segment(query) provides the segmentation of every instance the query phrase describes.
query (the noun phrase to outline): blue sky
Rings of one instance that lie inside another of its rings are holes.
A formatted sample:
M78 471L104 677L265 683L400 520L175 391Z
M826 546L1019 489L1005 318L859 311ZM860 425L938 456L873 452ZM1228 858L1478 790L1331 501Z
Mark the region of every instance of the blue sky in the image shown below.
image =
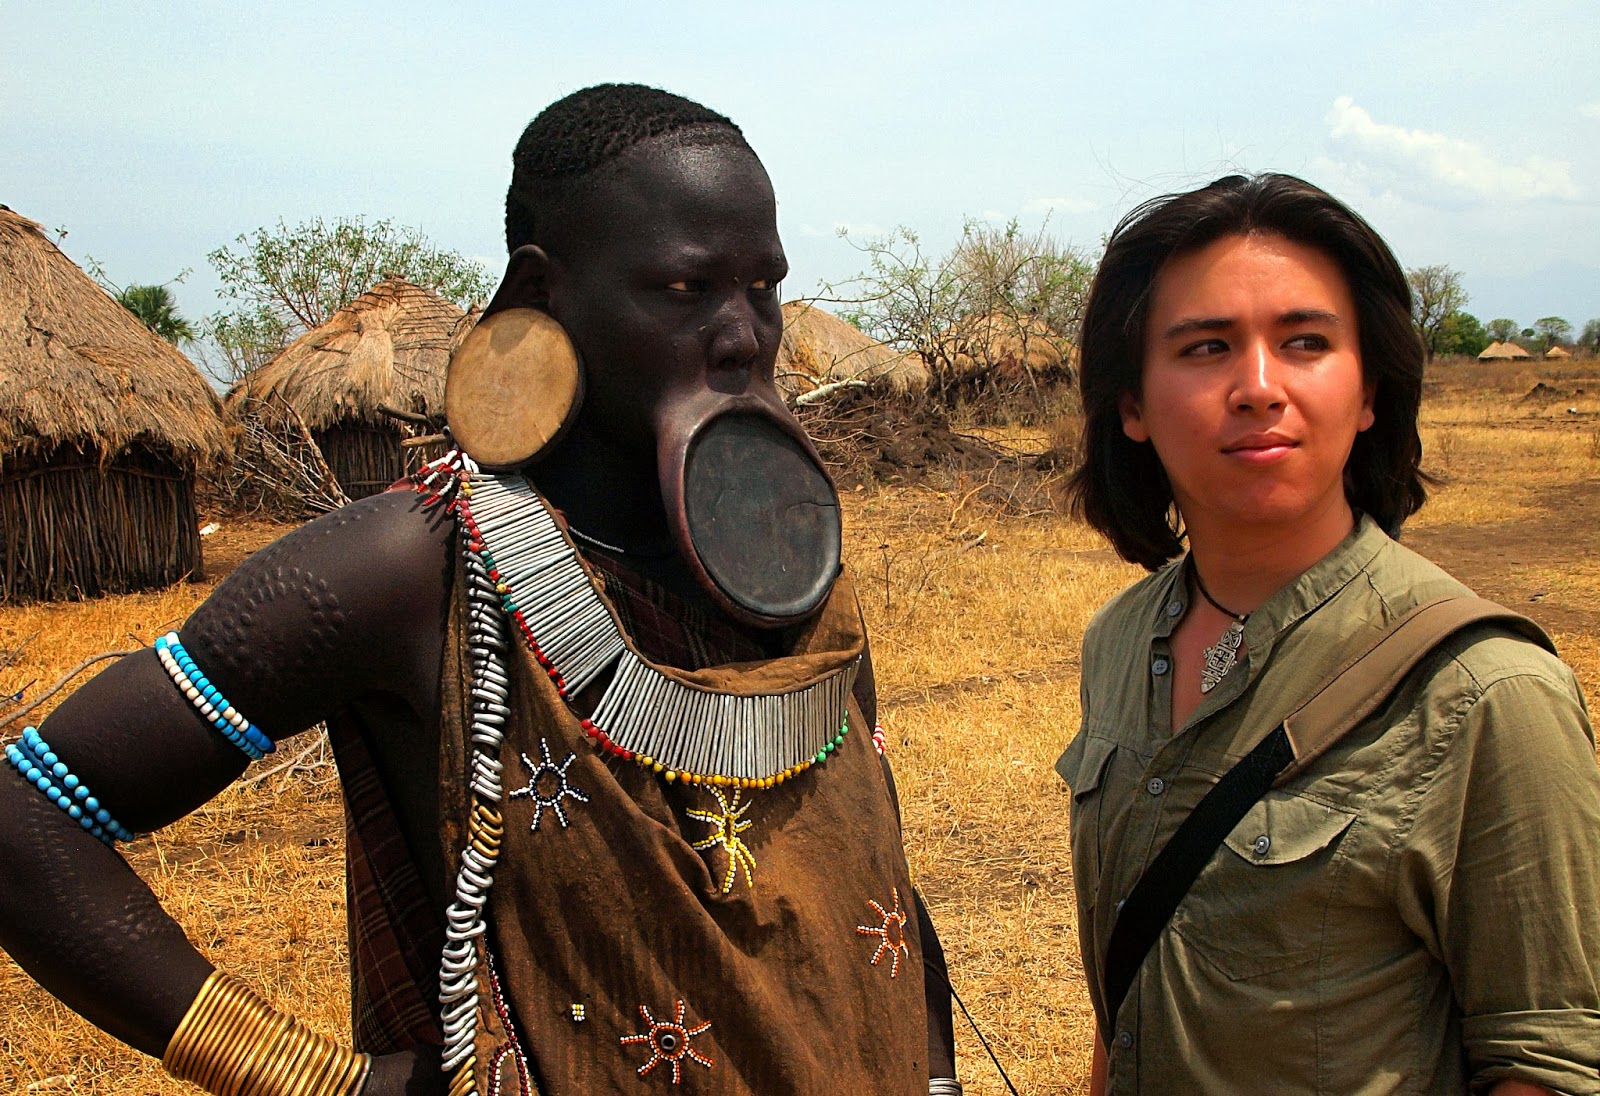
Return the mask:
M954 241L964 216L1048 224L1060 237L1092 247L1138 200L1238 170L1282 170L1304 175L1350 202L1382 231L1406 266L1446 263L1462 271L1479 318L1561 315L1577 326L1600 314L1600 73L1593 61L1600 11L1594 0L1393 4L1356 1L1037 3L587 4L105 4L0 2L0 202L67 235L61 246L79 262L92 255L118 283L163 281L187 266L195 271L177 290L184 314L196 319L220 307L206 253L261 225L322 215L389 217L498 268L510 150L525 122L554 97L607 79L653 83L704 101L739 122L773 177L793 273L787 297L848 277L864 264L835 231L847 225L858 237L908 225L935 251Z

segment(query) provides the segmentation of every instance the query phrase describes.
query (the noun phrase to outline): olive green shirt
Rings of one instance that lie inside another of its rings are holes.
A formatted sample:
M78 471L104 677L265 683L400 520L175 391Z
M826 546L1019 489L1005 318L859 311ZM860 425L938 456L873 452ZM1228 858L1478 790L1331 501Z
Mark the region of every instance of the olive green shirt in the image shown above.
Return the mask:
M1084 640L1081 730L1056 765L1072 791L1072 848L1082 948L1091 994L1109 1046L1109 1094L1280 1093L1463 1093L1511 1076L1567 1094L1600 1094L1600 780L1591 725L1571 670L1534 644L1486 627L1467 631L1441 645L1375 714L1293 781L1258 801L1198 877L1142 967L1117 1016L1106 1018L1101 970L1119 902L1211 786L1333 669L1331 653L1425 601L1466 588L1362 519L1350 538L1248 617L1240 660L1176 733L1171 730L1171 634L1189 605L1180 561L1120 593L1092 621Z

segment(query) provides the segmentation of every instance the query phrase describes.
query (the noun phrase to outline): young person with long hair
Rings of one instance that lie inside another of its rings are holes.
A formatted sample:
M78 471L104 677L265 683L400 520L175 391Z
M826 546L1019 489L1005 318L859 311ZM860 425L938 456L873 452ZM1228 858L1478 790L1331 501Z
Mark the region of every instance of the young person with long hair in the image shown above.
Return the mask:
M1592 728L1572 672L1538 645L1500 625L1469 628L1439 644L1368 717L1301 773L1260 797L1210 856L1120 993L1105 977L1113 935L1136 884L1199 802L1364 640L1430 599L1471 592L1395 539L1426 496L1417 423L1424 363L1406 280L1391 251L1365 221L1325 192L1293 176L1235 176L1136 208L1112 234L1087 307L1081 335L1084 460L1072 483L1077 508L1125 558L1153 572L1100 610L1083 639L1082 728L1056 766L1072 789L1072 846L1082 952L1097 1016L1094 1093L1597 1093L1600 1080L1600 783Z

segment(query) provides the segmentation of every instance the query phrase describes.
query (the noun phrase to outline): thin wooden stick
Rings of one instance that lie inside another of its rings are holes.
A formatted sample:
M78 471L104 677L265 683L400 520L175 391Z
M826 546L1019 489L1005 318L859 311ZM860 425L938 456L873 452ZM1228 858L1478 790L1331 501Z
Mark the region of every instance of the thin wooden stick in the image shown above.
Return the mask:
M92 665L105 660L134 654L144 648L128 649L103 652L84 660L62 677L51 687L34 700L10 713L0 716L0 728L12 723L22 718L61 690L76 676Z

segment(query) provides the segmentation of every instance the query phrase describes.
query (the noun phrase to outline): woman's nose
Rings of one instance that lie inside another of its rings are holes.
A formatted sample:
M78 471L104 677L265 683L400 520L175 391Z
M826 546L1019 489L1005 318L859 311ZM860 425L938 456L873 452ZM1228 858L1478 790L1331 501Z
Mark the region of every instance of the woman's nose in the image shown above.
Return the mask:
M1283 386L1281 374L1282 365L1272 345L1264 340L1251 340L1239 357L1230 401L1234 410L1256 412L1281 408L1287 401L1287 394Z
M712 365L718 368L728 369L748 367L755 359L761 347L758 331L758 318L751 303L743 291L732 293L717 312L710 350Z

